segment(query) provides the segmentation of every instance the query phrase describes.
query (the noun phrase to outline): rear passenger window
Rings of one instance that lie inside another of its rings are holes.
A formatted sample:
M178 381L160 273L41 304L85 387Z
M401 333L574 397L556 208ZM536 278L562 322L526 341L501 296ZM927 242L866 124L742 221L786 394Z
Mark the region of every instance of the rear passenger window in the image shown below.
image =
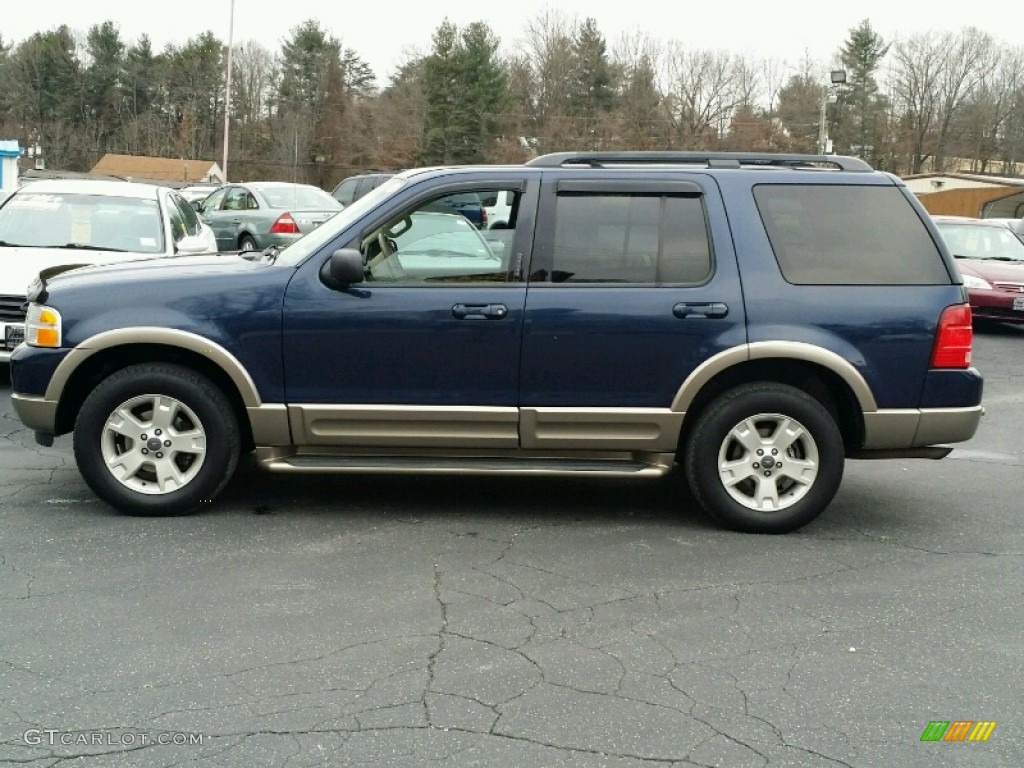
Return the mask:
M702 200L699 196L567 193L560 193L557 198L550 282L561 283L693 284L705 281L711 273L711 253Z
M899 189L874 186L788 185L761 185L754 186L754 197L781 271L787 281L794 284L845 285L948 285L952 281L938 249L918 215Z

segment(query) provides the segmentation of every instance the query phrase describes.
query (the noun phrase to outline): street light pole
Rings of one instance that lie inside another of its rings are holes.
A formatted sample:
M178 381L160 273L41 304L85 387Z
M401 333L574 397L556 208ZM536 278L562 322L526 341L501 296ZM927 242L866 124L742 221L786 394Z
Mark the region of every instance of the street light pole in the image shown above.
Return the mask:
M829 140L827 134L827 105L831 95L834 93L838 94L839 88L847 83L846 70L832 70L830 74L830 85L826 87L820 106L818 145L818 155L823 155L827 153Z
M222 172L224 184L228 182L229 127L231 102L232 76L233 33L235 0L230 0L230 14L227 61L225 107L224 124L223 153Z
M826 117L827 109L827 105L829 97L829 89L827 89L821 101L820 110L818 140L817 151L817 155L824 155L826 151L827 135Z

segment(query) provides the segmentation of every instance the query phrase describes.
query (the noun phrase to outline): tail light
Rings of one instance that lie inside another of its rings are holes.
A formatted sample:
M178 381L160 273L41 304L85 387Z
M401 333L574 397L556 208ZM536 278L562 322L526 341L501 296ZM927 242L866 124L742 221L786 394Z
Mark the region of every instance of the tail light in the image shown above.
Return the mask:
M488 221L488 217L487 210L482 207L481 210L481 224L480 228L485 230Z
M964 304L949 306L943 312L939 321L931 361L931 368L954 368L961 369L970 367L973 340L972 315L970 305Z
M290 213L284 213L274 222L269 231L273 234L296 234L300 232L299 228Z

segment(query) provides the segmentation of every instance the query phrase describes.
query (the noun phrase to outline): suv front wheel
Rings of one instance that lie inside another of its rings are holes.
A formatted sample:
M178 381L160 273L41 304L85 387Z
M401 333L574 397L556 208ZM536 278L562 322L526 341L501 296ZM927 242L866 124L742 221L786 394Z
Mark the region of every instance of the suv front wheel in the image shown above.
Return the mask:
M719 396L701 413L685 445L684 462L686 474L694 495L711 517L734 530L758 533L786 533L808 524L828 506L838 490L844 471L844 444L833 415L817 400L790 385L762 382L740 386Z
M130 366L116 372L101 382L85 400L76 419L73 440L75 459L86 483L101 498L125 514L154 516L186 513L211 500L224 488L235 470L239 455L239 428L230 402L219 388L199 373L178 365L155 363Z

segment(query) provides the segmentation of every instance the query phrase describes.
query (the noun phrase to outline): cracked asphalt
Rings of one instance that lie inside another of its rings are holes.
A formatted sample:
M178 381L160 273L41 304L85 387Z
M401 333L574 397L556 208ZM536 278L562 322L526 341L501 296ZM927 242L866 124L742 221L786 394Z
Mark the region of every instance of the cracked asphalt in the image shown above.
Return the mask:
M317 766L631 768L662 766L1014 766L1024 764L1024 643L1024 536L1021 518L1024 417L1024 327L978 329L975 362L985 375L987 415L977 436L943 461L850 462L838 498L822 518L794 535L767 537L724 532L703 518L677 476L654 482L421 478L284 478L243 467L221 500L196 516L170 519L122 518L93 498L75 470L68 436L42 449L12 416L5 370L0 414L0 766ZM999 725L985 743L921 743L920 736L931 720L996 720ZM196 734L202 744L160 744L166 733Z

